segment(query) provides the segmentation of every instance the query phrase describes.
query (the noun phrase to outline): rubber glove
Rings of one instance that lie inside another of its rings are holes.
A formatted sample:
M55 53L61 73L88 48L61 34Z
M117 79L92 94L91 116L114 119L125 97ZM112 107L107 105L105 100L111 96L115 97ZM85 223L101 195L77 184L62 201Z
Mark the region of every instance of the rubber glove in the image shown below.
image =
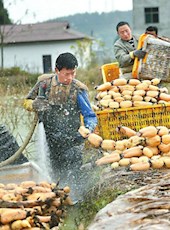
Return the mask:
M32 107L33 101L32 99L25 99L23 105L24 108L29 111L33 111L33 105Z
M141 50L135 50L134 52L133 50L133 55L136 57L138 57L138 59L143 59L146 53L145 51Z
M41 112L39 111L44 111L50 108L50 106L48 100L45 99L45 97L42 97L40 96L36 98L33 102L32 106L34 111Z

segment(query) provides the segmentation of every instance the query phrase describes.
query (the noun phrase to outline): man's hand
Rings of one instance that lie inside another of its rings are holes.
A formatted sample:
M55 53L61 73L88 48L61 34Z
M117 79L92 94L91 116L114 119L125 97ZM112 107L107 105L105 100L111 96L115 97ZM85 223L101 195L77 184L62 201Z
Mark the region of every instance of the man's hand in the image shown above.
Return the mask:
M146 53L145 51L141 50L137 50L133 51L133 53L134 57L138 57L138 59L143 59Z
M31 99L25 99L23 105L25 109L29 111L33 111L33 106L32 108L33 100Z
M98 135L100 135L98 126L97 125L93 132L94 133Z
M86 128L86 127L82 125L82 127L81 125L78 131L81 135L83 138L87 138L90 132L90 130Z
M47 100L43 97L37 97L33 102L32 104L33 110L37 112L44 111L50 108L50 106L48 100Z

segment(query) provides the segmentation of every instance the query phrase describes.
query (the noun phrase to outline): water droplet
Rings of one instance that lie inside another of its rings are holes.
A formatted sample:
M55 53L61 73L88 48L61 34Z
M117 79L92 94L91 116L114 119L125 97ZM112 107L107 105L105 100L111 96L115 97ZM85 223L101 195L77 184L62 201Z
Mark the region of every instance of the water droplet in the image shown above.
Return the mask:
M67 117L69 114L69 113L67 109L64 109L64 113Z

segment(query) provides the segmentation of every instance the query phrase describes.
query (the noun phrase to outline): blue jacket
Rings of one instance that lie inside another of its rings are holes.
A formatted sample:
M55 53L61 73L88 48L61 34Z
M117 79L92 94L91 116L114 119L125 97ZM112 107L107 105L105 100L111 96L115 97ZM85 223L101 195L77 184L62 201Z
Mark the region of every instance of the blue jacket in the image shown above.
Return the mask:
M84 119L84 123L86 128L90 129L92 131L94 130L97 124L97 119L96 115L92 109L88 99L88 95L86 91L85 90L83 91L82 92L78 94L77 100L80 111Z

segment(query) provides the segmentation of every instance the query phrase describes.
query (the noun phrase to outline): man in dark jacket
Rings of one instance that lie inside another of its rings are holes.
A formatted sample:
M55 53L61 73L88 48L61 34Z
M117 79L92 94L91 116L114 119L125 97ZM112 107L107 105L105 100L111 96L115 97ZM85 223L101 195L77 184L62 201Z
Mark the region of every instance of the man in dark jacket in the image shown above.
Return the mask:
M84 124L92 133L97 124L97 118L90 105L87 88L83 83L75 79L76 73L76 69L78 66L77 60L73 54L69 53L63 53L58 56L56 63L55 74L45 74L39 77L36 84L28 95L25 102L25 108L30 111L32 106L33 110L38 112L39 120L43 122L47 141L50 152L50 161L53 171L53 177L55 180L60 177L60 185L67 184L67 183L72 187L80 182L80 168L82 165L82 157L81 146L84 140L78 131L81 124L81 115L83 118Z

